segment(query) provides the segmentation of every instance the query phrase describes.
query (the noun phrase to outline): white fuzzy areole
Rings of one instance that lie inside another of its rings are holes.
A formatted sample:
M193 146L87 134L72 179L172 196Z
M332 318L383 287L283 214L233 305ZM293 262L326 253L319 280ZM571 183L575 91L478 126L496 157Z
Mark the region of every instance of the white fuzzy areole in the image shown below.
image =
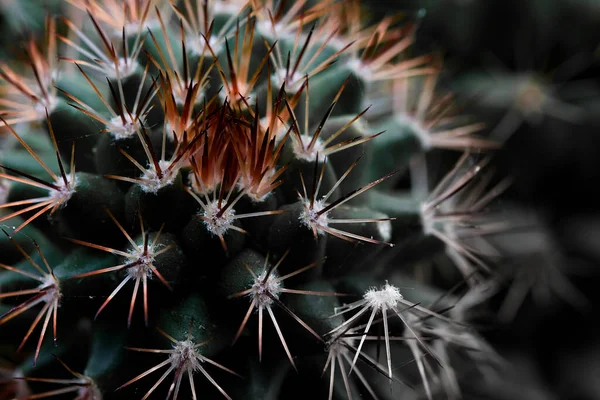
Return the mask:
M208 40L208 46L207 46L205 38L199 35L193 37L189 39L186 43L186 45L192 53L197 56L212 56L212 54L209 50L209 45L212 50L215 54L219 54L224 48L224 38L217 34L212 36Z
M310 205L310 200L304 200L304 209L298 217L302 225L307 227L312 230L314 228L320 235L325 233L322 227L328 227L328 222L327 212L320 215L317 213L327 206L323 201L319 200L315 200L311 209Z
M49 197L57 204L65 204L71 197L75 192L75 188L77 184L77 177L73 183L71 180L71 174L66 174L67 185L62 177L58 177L54 184L60 189L49 189Z
M301 135L299 140L295 138L293 140L293 151L297 159L313 162L317 159L317 156L322 157L324 153L325 149L320 138L317 138L313 146L310 150L305 147L312 141L313 137L308 135Z
M177 369L181 367L181 371L185 371L189 368L194 372L200 370L202 360L200 357L195 343L190 340L186 340L184 341L180 341L173 345L174 351L169 357L172 367Z
M129 249L128 253L133 257L125 257L123 262L126 263L138 262L140 263L126 269L126 273L133 279L140 279L145 276L152 280L152 266L155 259L155 249L150 243L147 248L146 252L144 252L144 247L143 243L138 243L136 247Z
M142 190L147 193L151 193L155 194L161 189L172 184L174 181L178 171L173 170L167 171L171 164L169 161L164 160L160 160L159 163L160 168L163 173L162 178L159 177L155 169L154 164L151 164L151 167L142 174L141 178L148 181L140 183Z
M252 286L252 290L249 295L256 299L258 307L268 307L273 303L273 299L269 295L269 294L278 299L281 292L281 282L276 281L277 276L272 273L271 274L266 282L263 282L266 275L267 271L263 271L255 280Z
M103 64L105 74L109 77L113 79L122 79L126 78L130 76L137 71L139 67L139 63L135 60L127 59L120 57L118 59L117 66L113 63L107 64Z
M371 308L376 309L388 309L396 307L403 297L398 288L386 282L382 289L370 288L362 297L367 301L367 305Z
M44 278L43 282L37 287L40 289L45 289L47 293L36 302L37 303L42 302L50 304L55 302L59 302L61 297L62 297L58 280L52 274L47 274Z
M141 117L134 121L134 117L128 113L124 114L125 124L123 123L123 119L118 115L110 119L106 127L110 134L117 140L128 138L134 136L141 125L145 121Z
M279 40L287 38L294 38L295 36L289 32L290 28L286 24L281 21L274 24L272 22L269 18L259 20L256 24L256 31L265 37L269 38L273 40Z
M288 94L294 94L298 92L303 83L304 75L303 75L297 71L290 77L287 76L287 72L285 66L284 68L276 69L272 77L273 82L276 87L280 87L285 83L285 89Z
M370 83L376 81L375 76L375 72L369 65L364 63L360 58L355 56L350 59L345 65L366 83Z
M211 221L204 221L207 230L213 235L218 236L222 236L230 229L234 222L235 210L231 207L226 210L221 216L217 216L221 209L227 206L226 202L222 200L220 208L217 200L206 204L206 210L202 212L202 215Z

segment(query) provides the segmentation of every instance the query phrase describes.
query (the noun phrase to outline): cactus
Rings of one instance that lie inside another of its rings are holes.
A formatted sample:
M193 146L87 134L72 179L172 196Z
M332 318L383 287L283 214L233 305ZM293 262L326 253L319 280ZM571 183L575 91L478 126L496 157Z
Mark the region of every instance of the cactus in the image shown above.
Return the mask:
M492 135L493 129L467 113L456 97L438 84L445 69L440 55L421 52L413 45L421 13L405 21L391 15L367 24L363 7L355 0L298 1L252 0L64 0L31 14L33 34L23 45L24 54L0 64L0 224L0 327L2 367L0 398L28 399L66 395L79 399L182 398L272 399L303 395L332 399L471 398L504 380L506 362L473 323L472 316L503 294L501 267L511 253L497 250L515 226L501 200L513 179L496 172L494 156L504 144ZM573 303L584 302L567 283L556 290ZM17 3L0 1L1 18L8 19ZM513 315L520 306L509 299L500 316ZM16 35L8 24L2 37Z

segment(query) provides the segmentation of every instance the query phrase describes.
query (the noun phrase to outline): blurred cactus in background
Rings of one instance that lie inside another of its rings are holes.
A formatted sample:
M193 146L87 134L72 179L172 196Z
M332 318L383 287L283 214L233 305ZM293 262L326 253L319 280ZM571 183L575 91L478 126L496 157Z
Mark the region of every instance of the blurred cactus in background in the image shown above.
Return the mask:
M596 278L587 268L598 254L572 255L577 244L590 243L595 225L580 215L555 229L561 215L554 198L541 206L528 183L540 177L522 172L518 166L547 162L523 127L548 127L547 118L555 118L548 141L567 124L585 125L594 105L593 48L579 51L575 59L546 45L538 50L565 67L566 84L551 66L534 58L490 78L488 60L494 56L482 33L497 2L465 1L364 4L354 0L58 0L41 2L0 0L0 293L0 399L69 398L83 399L184 398L268 399L314 397L328 399L532 399L561 390L573 399L600 392L578 381L573 396L562 385L573 384L573 375L551 383L544 359L556 353L533 354L554 334L551 322L588 321L593 299L571 273L584 271L589 286ZM530 15L542 32L563 11L592 6L590 2L543 4L533 0L526 11L511 8L504 14ZM561 345L557 357L577 356ZM581 362L581 368L599 361L592 355ZM577 101L564 96L563 89L580 95ZM580 91L576 82L587 82L587 91Z

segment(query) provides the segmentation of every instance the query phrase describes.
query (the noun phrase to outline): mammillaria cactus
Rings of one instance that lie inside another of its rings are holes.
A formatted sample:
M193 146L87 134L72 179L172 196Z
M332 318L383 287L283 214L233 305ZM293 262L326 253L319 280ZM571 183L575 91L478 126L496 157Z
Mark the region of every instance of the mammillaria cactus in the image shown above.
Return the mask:
M502 250L494 235L510 233L511 223L496 202L511 184L511 178L494 173L494 154L503 144L487 137L488 127L461 111L459 101L436 84L444 68L439 55L418 53L413 47L417 16L412 21L389 17L367 24L358 1L184 0L56 0L32 14L32 29L44 25L46 30L25 40L24 54L0 63L1 172L0 177L0 327L2 367L0 398L30 399L68 395L78 399L183 398L271 399L307 395L330 399L473 398L501 380L504 361L469 320L471 313L500 291ZM15 4L0 1L2 18L9 19Z

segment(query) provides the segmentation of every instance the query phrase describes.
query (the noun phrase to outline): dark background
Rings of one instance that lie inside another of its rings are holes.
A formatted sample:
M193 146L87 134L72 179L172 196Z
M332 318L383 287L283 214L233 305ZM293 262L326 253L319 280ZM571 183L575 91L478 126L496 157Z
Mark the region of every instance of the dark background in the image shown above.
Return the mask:
M467 111L478 116L493 128L508 109L489 109L474 92L463 90L461 83L481 73L491 75L501 72L514 76L525 74L543 77L546 87L552 87L555 98L574 106L579 110L578 118L567 121L552 115L543 115L535 121L524 121L514 132L496 158L502 174L514 176L514 185L505 197L540 216L545 232L553 241L546 254L537 254L526 261L543 265L549 258L556 261L590 303L582 312L560 301L549 308L527 302L513 323L490 330L487 337L515 363L515 372L523 378L506 384L516 386L501 398L550 399L600 399L600 332L598 325L600 242L600 86L600 1L588 0L407 0L392 2L365 1L366 7L376 19L402 11L411 19L419 18L415 51L420 53L437 52L445 58L442 87L455 92Z

